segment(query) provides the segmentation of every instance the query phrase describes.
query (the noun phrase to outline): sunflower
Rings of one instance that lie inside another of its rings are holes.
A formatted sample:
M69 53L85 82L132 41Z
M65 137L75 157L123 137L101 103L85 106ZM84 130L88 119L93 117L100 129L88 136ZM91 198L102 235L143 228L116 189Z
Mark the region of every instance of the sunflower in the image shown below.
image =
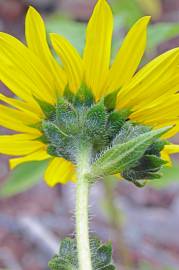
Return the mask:
M167 139L175 135L179 128L179 97L177 93L179 86L179 49L175 48L157 57L138 71L137 70L146 48L147 32L147 26L150 20L148 15L138 20L127 34L113 62L110 63L113 26L113 17L111 9L106 0L98 0L88 24L86 34L86 43L82 57L66 38L54 33L50 34L51 43L60 60L56 61L48 45L46 31L42 17L33 7L29 8L26 18L25 27L26 45L6 33L0 33L0 79L18 98L13 98L0 94L0 99L4 104L0 104L0 125L17 133L13 135L0 135L0 153L17 157L10 159L10 167L14 168L21 163L32 161L49 160L45 175L46 182L52 187L57 183L65 183L70 180L75 180L76 170L75 162L72 154L74 146L74 136L78 146L82 141L83 120L78 119L87 113L90 115L91 106L94 113L96 108L101 109L101 118L104 103L107 99L108 113L117 113L123 121L128 121L156 129L168 126L174 126L162 138ZM104 134L105 130L99 130L99 123L93 119L93 125L97 129L92 132L90 124L87 129L93 139L94 147L98 153L105 147L110 145L110 141L106 142L106 138L110 134ZM161 153L161 157L171 163L169 154L179 152L179 145L166 144ZM77 118L80 123L77 130L74 124ZM110 138L114 138L113 133Z

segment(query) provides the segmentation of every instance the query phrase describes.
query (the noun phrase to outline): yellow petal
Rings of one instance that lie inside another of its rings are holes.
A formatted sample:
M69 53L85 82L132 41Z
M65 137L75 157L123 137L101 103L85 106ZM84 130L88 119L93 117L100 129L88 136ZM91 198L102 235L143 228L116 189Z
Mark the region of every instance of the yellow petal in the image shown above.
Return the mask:
M39 122L40 118L36 115L35 114L31 114L27 112L24 111L24 112L8 107L3 105L0 105L0 114L3 119L3 117L7 117L11 118L11 121L15 121L13 120L15 119L22 122L23 124L27 125L31 125L36 123Z
M65 73L60 66L56 61L52 55L47 42L46 31L43 19L42 18L38 12L32 7L31 6L28 10L26 17L25 27L26 39L28 47L36 54L36 56L40 58L48 67L52 72L56 81L56 89L62 93L66 85L67 81Z
M38 161L45 160L51 158L50 154L49 156L45 148L43 148L31 154L20 158L16 158L10 159L10 168L13 169L18 165L26 162L33 161Z
M116 90L120 88L125 84L130 81L130 80L134 74L139 64L144 53L146 47L147 33L147 26L149 22L150 18L149 16L146 16L137 21L128 33L122 44L121 48L120 48L112 66L110 70L106 86L107 92L110 92Z
M10 155L16 155L14 156L22 155L26 155L34 152L44 147L44 144L38 141L31 139L36 136L34 136L26 134L19 134L15 135L4 135L0 136L0 153Z
M24 113L7 107L8 106L0 105L0 126L2 126L8 129L14 130L20 132L25 132L35 134L40 136L41 132L36 129L26 125L36 124L35 123L37 122L35 121Z
M54 158L50 163L46 171L45 175L45 179L48 185L52 187L56 185L58 183L64 184L71 180L73 180L75 172L75 166L70 162L62 158Z
M40 120L40 118L44 117L44 115L40 107L37 103L36 105L33 100L31 103L30 97L28 102L24 102L15 98L11 98L6 96L2 94L0 94L0 100L3 101L8 104L14 107L31 115L31 114L39 120Z
M127 107L133 110L140 109L142 105L146 105L158 98L162 95L167 93L170 89L168 82L171 82L171 78L176 78L176 75L179 71L178 62L179 64L179 49L177 48L165 53L156 58L148 64L141 69L134 77L129 84L125 86L119 91L117 105L118 108L123 108ZM166 84L166 89L165 87Z
M177 94L174 94L170 95L164 95L145 106L139 110L138 110L130 115L130 119L143 123L150 124L153 126L154 123L155 127L159 123L167 123L172 120L176 119L176 122L178 122L179 112L179 105L178 107L179 101L179 95Z
M171 144L167 145L166 144L162 152L161 153L161 158L167 161L169 163L166 165L171 166L172 166L172 161L170 157L171 154L174 154L179 153L179 145Z
M179 121L176 122L178 123L173 125L176 125L170 130L162 136L162 138L167 139L172 137L176 135L179 131Z
M1 47L0 56L0 74L2 82L12 91L18 96L27 101L29 100L29 97L35 96L42 100L46 101L53 104L56 100L56 91L54 87L54 82L53 77L50 71L31 50L26 47L19 41L15 38L9 35L4 33L0 33L0 49Z
M64 66L67 76L68 83L71 91L74 92L78 90L82 83L83 79L83 65L82 60L76 49L62 36L57 34L52 34L50 35L52 43L52 44L56 52L60 58Z
M98 1L95 7L87 28L86 39L86 44L84 52L85 81L88 87L91 88L97 99L101 97L104 85L109 68L110 61L111 47L112 36L113 26L113 17L111 9L109 5L106 0L98 0Z

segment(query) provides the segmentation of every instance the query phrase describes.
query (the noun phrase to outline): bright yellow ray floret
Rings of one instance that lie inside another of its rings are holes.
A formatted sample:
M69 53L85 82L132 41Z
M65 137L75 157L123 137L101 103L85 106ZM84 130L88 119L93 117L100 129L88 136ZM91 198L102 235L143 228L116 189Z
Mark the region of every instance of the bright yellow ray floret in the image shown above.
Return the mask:
M15 38L5 33L0 33L0 80L20 99L10 98L0 94L0 100L6 104L0 106L0 125L20 133L14 135L0 136L0 153L17 156L9 161L12 168L27 161L49 159L49 164L45 176L47 183L52 186L59 182L64 184L69 180L75 180L75 166L70 162L64 159L50 156L47 152L47 147L44 143L34 140L43 134L34 126L46 118L36 99L55 105L59 94L61 97L67 84L72 92L76 93L83 82L91 89L97 100L110 93L120 89L117 98L116 109L131 109L130 119L157 128L170 125L174 125L173 129L168 132L167 138L176 134L179 128L179 97L177 93L179 86L179 49L176 48L161 55L143 67L140 71L136 73L146 47L147 33L147 26L151 17L147 16L138 20L128 33L119 50L113 63L110 63L113 26L113 17L111 9L106 0L98 0L87 27L85 48L82 57L65 37L54 33L50 34L52 44L62 63L62 66L55 60L48 46L45 25L39 13L31 6L28 11L25 24L26 46ZM161 156L171 163L169 154L179 152L179 146L170 144L166 146Z

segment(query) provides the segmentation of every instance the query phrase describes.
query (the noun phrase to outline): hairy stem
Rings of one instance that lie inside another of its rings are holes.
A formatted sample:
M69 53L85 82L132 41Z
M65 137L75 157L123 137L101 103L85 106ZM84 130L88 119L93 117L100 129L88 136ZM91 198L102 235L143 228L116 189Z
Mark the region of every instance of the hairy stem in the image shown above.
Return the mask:
M82 270L92 270L91 256L90 247L89 235L88 218L88 204L89 184L88 180L85 176L88 171L89 171L91 154L90 147L83 147L79 153L77 161L78 163L78 177L76 195L76 229L77 247L78 251L79 269Z

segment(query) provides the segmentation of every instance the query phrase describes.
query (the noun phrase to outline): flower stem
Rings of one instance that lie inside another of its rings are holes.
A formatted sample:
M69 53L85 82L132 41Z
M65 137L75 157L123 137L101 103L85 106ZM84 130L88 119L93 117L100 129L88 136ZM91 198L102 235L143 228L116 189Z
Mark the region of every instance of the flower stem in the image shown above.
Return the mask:
M78 177L76 195L76 229L77 247L78 251L79 269L82 270L92 270L91 256L90 247L89 235L88 218L88 202L89 188L89 184L88 180L85 176L86 174L89 170L90 165L91 151L89 147L84 147L78 156Z

